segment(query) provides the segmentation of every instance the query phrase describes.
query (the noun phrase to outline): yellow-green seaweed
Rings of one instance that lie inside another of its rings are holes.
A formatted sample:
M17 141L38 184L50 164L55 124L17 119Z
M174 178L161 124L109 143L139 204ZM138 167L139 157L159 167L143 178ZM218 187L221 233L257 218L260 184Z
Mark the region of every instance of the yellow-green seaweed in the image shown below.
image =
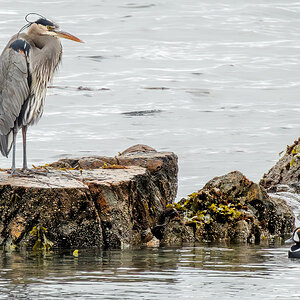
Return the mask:
M45 227L41 226L36 226L30 231L30 235L37 238L32 250L37 251L41 250L45 250L47 251L51 249L54 243L47 238L46 235L47 230Z
M202 190L193 193L189 195L187 199L185 197L177 203L167 206L175 208L178 211L183 214L186 224L195 224L196 226L200 224L210 224L216 221L216 222L225 223L229 221L236 221L242 219L243 217L242 209L246 210L248 208L234 199L230 199L225 195L217 189L214 188L209 190Z

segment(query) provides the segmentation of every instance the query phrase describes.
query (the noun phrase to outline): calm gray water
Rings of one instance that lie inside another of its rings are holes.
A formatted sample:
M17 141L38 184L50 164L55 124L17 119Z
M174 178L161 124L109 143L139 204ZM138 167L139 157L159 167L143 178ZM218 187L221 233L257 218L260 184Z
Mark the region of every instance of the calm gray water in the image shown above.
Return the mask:
M180 170L178 198L197 190L209 179L236 169L241 171L250 179L257 181L278 160L278 154L299 135L300 38L300 2L289 0L252 0L248 1L194 0L141 0L137 1L63 0L49 1L1 0L0 15L0 42L3 48L10 36L24 25L23 16L29 12L38 12L58 22L62 28L85 40L85 45L63 40L64 53L62 66L48 93L44 115L40 123L28 130L29 164L43 164L66 156L101 155L114 155L135 143L143 143L164 151L174 151L179 157ZM247 248L217 249L207 248L164 249L114 253L79 257L50 255L44 258L2 253L2 270L0 288L13 297L29 298L50 295L58 298L93 297L161 299L173 296L208 299L221 294L223 300L238 296L244 299L285 299L298 295L299 263L287 259L287 248ZM10 167L10 159L0 158L0 167ZM21 140L18 144L18 164L21 165ZM79 85L92 90L78 89Z
M205 246L174 248L113 251L97 253L79 253L78 258L73 257L71 253L62 255L57 254L37 255L31 253L21 254L13 254L0 252L0 285L1 289L0 299L146 299L200 299L299 299L300 295L298 280L300 273L300 261L287 259L287 248L267 248L251 246L230 247L222 246L215 247Z
M38 12L58 22L62 28L82 38L87 43L81 44L66 40L62 41L64 49L63 63L53 85L58 88L49 89L44 115L39 124L29 129L29 164L44 164L65 156L80 156L93 154L114 155L137 142L147 144L159 150L174 151L179 157L180 170L178 199L196 190L213 177L237 169L256 182L278 160L278 153L299 136L299 115L300 111L299 92L300 76L299 57L300 2L287 0L261 0L241 1L191 0L179 1L169 0L109 1L87 0L83 2L73 0L41 1L1 0L0 17L0 41L3 47L11 35L24 25L23 16L29 12ZM0 167L10 167L10 159L0 158ZM21 137L19 137L18 163L21 167ZM94 90L77 90L80 85ZM123 114L136 111L145 112L140 114Z

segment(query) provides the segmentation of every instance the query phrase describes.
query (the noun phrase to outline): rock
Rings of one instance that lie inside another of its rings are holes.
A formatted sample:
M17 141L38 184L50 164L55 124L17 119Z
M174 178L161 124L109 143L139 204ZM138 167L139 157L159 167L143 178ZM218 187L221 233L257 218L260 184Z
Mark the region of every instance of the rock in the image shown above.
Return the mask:
M11 242L15 244L24 246L27 245L33 246L36 239L30 235L30 231L35 227L39 225L47 229L47 237L54 242L57 247L69 248L82 246L80 247L102 246L102 232L100 219L94 203L92 200L87 186L80 181L63 172L56 171L48 174L48 176L37 175L33 177L12 177L5 172L0 172L0 212L1 216L0 231L0 246Z
M107 157L83 157L77 161L74 167L78 166L79 168L84 169L96 169L104 167L107 165L113 165L117 163L117 161L115 158Z
M121 153L121 155L126 155L134 153L135 154L143 152L143 153L148 152L158 152L155 149L146 145L141 144L137 144L137 145L132 146Z
M142 242L148 247L159 247L160 245L160 240L155 237L152 232L150 228L148 228L148 229L143 232L142 232L141 236L142 238Z
M195 241L194 236L193 228L186 226L179 220L172 220L165 225L162 239L160 240L160 244L163 246L180 246L184 244L194 244Z
M173 153L169 152L158 152L149 146L143 145L136 145L129 148L116 157L109 157L99 156L78 158L66 159L62 159L57 162L51 164L48 166L58 169L70 168L79 169L112 168L113 169L122 168L128 166L139 166L147 169L151 176L152 187L158 195L158 198L165 199L175 199L177 192L178 157ZM164 204L171 203L171 201L169 201ZM160 193L164 193L161 196Z
M54 168L57 169L68 169L72 168L77 169L95 169L117 164L117 161L115 157L97 156L93 156L91 157L74 158L70 158L60 159L59 161L49 164L49 166Z
M276 192L280 190L283 184L289 186L290 191L300 193L300 187L299 183L300 173L300 138L294 142L291 146L287 146L287 149L283 157L279 159L279 160L263 177L259 183L269 192Z
M102 247L121 248L142 243L141 233L149 228L153 228L168 203L173 203L177 189L177 157L173 153L150 150L143 146L144 151L126 151L121 155L114 157L92 157L64 159L50 165L38 167L39 171L47 171L46 175L35 174L30 177L12 177L4 171L0 172L0 213L2 217L0 223L0 245L7 246L11 244L31 249L47 247L53 243L53 247L70 248ZM153 245L158 244L154 235L147 243L151 241Z
M236 203L240 203L243 205L242 210L244 210L244 217L249 223L255 226L258 221L258 228L250 228L249 232L252 232L256 237L256 241L260 240L262 236L266 236L270 237L280 235L288 234L293 230L294 216L291 210L285 202L284 200L280 200L273 197L269 196L264 188L258 184L254 183L246 178L242 173L235 171L224 176L218 177L209 182L205 185L204 189L218 188L230 202L231 198Z
M264 188L252 182L239 172L233 172L210 180L201 190L174 204L177 188L177 156L170 152L158 152L147 145L136 145L113 157L93 156L60 160L54 163L36 168L39 173L24 177L13 177L0 170L0 246L11 247L24 247L30 249L48 249L52 247L77 249L90 247L121 248L139 245L150 247L177 245L206 241L258 242L279 235L290 233L293 229L294 219L292 212L283 200L275 196L269 196ZM282 184L282 189L287 190Z
M182 218L175 208L166 208L160 216L158 220L158 224L153 228L153 232L154 236L160 240L160 244L164 246L176 245L178 246L187 243L194 243L194 236L193 229L185 224Z
M154 247L159 247L160 245L160 241L155 237L154 236L151 240L146 243L147 247L153 248Z
M152 232L150 228L147 228L146 230L141 233L141 239L143 243L148 243L153 237L153 236Z
M235 242L244 242L248 241L250 243L254 243L255 241L255 237L254 233L251 233L249 226L246 220L240 220L236 222L234 229L234 235L232 236L232 240Z
M194 241L216 241L225 240L233 242L252 243L258 243L263 240L290 233L293 229L294 221L294 216L291 210L287 205L284 200L269 196L264 188L259 185L249 180L240 172L234 171L223 176L217 177L211 180L199 191L190 195L188 199L183 199L178 203L171 206L175 210L171 219L183 223L183 227L189 226L193 228ZM162 240L174 242L173 233L162 231ZM167 225L171 222L167 220Z

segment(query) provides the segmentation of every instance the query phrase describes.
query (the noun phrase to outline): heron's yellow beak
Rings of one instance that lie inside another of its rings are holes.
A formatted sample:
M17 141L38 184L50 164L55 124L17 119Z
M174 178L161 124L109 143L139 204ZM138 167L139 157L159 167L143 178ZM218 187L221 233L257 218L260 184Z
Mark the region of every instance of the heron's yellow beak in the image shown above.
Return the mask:
M77 42L84 43L82 40L71 34L63 31L55 31L55 32L57 35L59 37L72 40Z

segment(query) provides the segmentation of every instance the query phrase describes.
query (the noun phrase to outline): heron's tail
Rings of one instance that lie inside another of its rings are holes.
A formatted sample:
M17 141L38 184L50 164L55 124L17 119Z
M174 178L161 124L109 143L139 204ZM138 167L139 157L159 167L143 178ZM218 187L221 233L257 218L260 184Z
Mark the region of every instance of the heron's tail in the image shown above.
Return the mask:
M0 133L0 150L3 156L9 157L8 156L8 155L12 147L13 143L13 138L14 140L13 134L13 130L12 130L6 135L1 135Z

